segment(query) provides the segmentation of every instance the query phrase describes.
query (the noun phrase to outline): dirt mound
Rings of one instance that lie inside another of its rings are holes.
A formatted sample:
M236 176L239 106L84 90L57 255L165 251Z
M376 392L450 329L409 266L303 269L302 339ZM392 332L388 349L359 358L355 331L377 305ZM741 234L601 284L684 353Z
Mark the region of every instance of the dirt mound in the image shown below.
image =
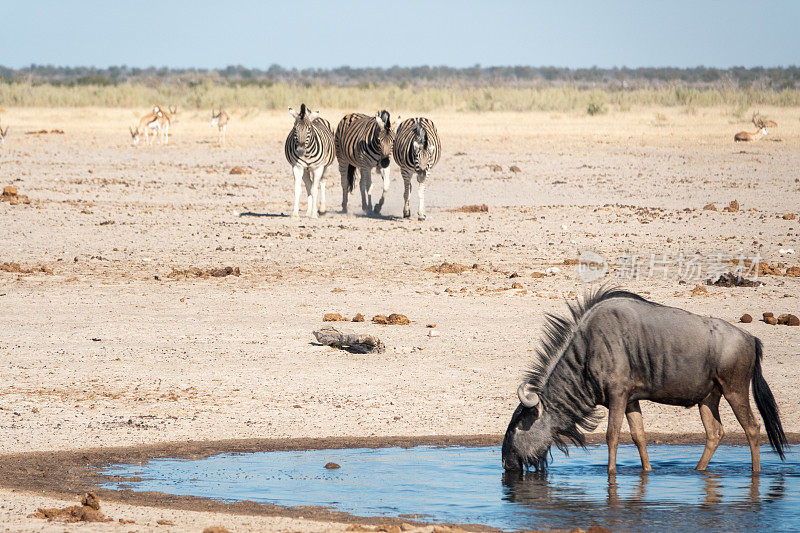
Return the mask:
M737 212L741 209L737 200L734 200L729 203L729 206L726 207L722 210L725 212Z
M488 213L489 209L487 204L476 204L474 205L467 205L457 208L449 210L452 212L467 213Z
M346 318L338 313L326 313L323 317L323 321L326 322L332 322L341 321L346 322L349 320Z
M237 166L232 167L229 173L229 174L234 175L244 175L252 173L248 170L247 170L242 167L237 165Z
M755 280L748 279L732 272L728 272L721 275L715 280L709 278L706 282L707 285L711 285L725 287L756 287L762 285L762 282Z
M112 520L106 517L100 510L99 498L92 491L81 496L81 506L72 506L60 509L56 508L40 508L33 514L28 517L33 518L38 518L50 520L62 520L68 522L108 522Z
M239 267L225 266L227 267L203 269L195 267L190 267L185 270L173 269L171 273L166 277L173 278L204 278L213 277L240 276L240 271Z
M18 190L15 186L8 185L3 188L2 196L0 196L0 201L8 202L12 205L25 204L30 204L30 199L25 195L19 195Z
M26 131L25 134L27 135L31 135L52 134L65 134L64 130L56 129L47 130L45 129L40 129L42 130L38 130Z
M437 265L429 267L425 269L426 271L433 272L441 274L459 274L472 269L468 266L456 263L443 262L441 265Z
M24 268L18 263L9 263L8 262L0 264L0 271L12 273L21 273L25 274L38 273L43 273L51 275L53 274L52 270L48 267L44 265L38 265L28 268Z

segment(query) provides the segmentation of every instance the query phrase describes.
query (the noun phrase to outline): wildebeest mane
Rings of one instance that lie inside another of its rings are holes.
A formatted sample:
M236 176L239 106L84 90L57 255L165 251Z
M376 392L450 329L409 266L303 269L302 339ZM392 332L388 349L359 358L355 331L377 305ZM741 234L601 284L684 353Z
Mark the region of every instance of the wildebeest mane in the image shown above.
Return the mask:
M627 298L648 301L635 293L612 287L602 287L593 293L587 293L583 299L567 303L569 314L563 316L547 313L542 343L536 352L536 360L525 374L525 380L538 391L544 407L560 419L553 436L556 447L566 453L568 441L581 447L585 446L585 439L581 430L592 431L597 425L601 418L596 411L596 392L592 383L587 381L588 376L574 369L584 367L583 363L587 353L585 339L578 335L581 321L593 307L604 301L614 298ZM558 377L569 380L560 387L549 387L549 380L558 363L565 356L574 358L570 365L571 370L564 372L570 378ZM574 341L576 346L566 354L568 346Z

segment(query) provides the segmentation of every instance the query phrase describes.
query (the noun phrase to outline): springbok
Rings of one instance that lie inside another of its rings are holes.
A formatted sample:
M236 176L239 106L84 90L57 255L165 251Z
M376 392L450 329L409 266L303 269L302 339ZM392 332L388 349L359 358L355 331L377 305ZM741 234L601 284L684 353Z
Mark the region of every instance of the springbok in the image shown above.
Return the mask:
M159 117L164 115L159 106L154 106L153 111L140 119L138 126L134 127L130 127L130 132L132 139L132 143L134 146L138 144L141 138L144 137L146 144L150 143L150 135L155 137L159 134L161 127L159 123Z
M766 127L777 127L777 122L776 122L772 120L761 121ZM753 124L757 126L758 128L758 123L761 119L760 117L760 113L754 113L752 119Z
M758 129L759 128L757 132L753 133L743 131L736 133L734 139L736 142L743 141L757 141L763 136L767 135L766 125L758 118L755 124Z
M5 130L3 130L1 124L0 127L0 146L3 146L8 132L8 126L6 126Z
M218 127L218 142L221 146L225 146L226 133L227 125L230 118L226 111L221 108L217 114L214 111L212 107L211 117L212 115L211 125Z

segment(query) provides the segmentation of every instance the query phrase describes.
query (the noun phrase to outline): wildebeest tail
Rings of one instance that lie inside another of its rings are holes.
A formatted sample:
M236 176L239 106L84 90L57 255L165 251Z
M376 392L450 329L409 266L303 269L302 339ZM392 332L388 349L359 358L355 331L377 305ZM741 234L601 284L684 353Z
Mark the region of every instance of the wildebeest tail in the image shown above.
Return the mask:
M774 450L775 450L783 461L785 459L784 448L787 444L786 437L779 417L778 408L773 395L769 387L762 374L761 362L763 353L761 340L756 337L755 342L756 359L753 371L752 380L752 389L756 405L763 420L769 441Z
M355 172L355 167L352 165L348 165L347 171L348 187L348 192L352 192L354 188Z

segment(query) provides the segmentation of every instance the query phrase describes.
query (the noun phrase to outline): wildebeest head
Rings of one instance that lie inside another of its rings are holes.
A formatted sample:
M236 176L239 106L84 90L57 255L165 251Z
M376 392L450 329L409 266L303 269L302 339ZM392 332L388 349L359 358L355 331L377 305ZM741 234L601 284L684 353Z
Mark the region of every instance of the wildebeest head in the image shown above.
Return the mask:
M389 112L385 110L375 114L375 120L378 125L378 129L376 133L376 137L373 141L379 145L381 156L380 164L381 168L389 167L390 157L392 153L395 135ZM399 117L397 117L393 123L399 122Z
M429 142L427 132L422 125L418 124L415 131L411 147L412 151L413 160L416 166L416 170L420 172L425 172L429 169L434 157L434 148L433 143Z
M318 112L310 113L304 103L303 103L298 114L294 109L290 107L289 112L295 119L295 123L293 129L296 145L296 153L301 157L305 155L308 144L311 142L312 128L312 121L318 116Z
M505 435L502 447L502 463L505 470L521 470L527 467L531 467L538 471L545 470L551 446L554 442L552 416L546 409L538 393L529 382L524 382L519 387L517 391L520 402L513 415Z

